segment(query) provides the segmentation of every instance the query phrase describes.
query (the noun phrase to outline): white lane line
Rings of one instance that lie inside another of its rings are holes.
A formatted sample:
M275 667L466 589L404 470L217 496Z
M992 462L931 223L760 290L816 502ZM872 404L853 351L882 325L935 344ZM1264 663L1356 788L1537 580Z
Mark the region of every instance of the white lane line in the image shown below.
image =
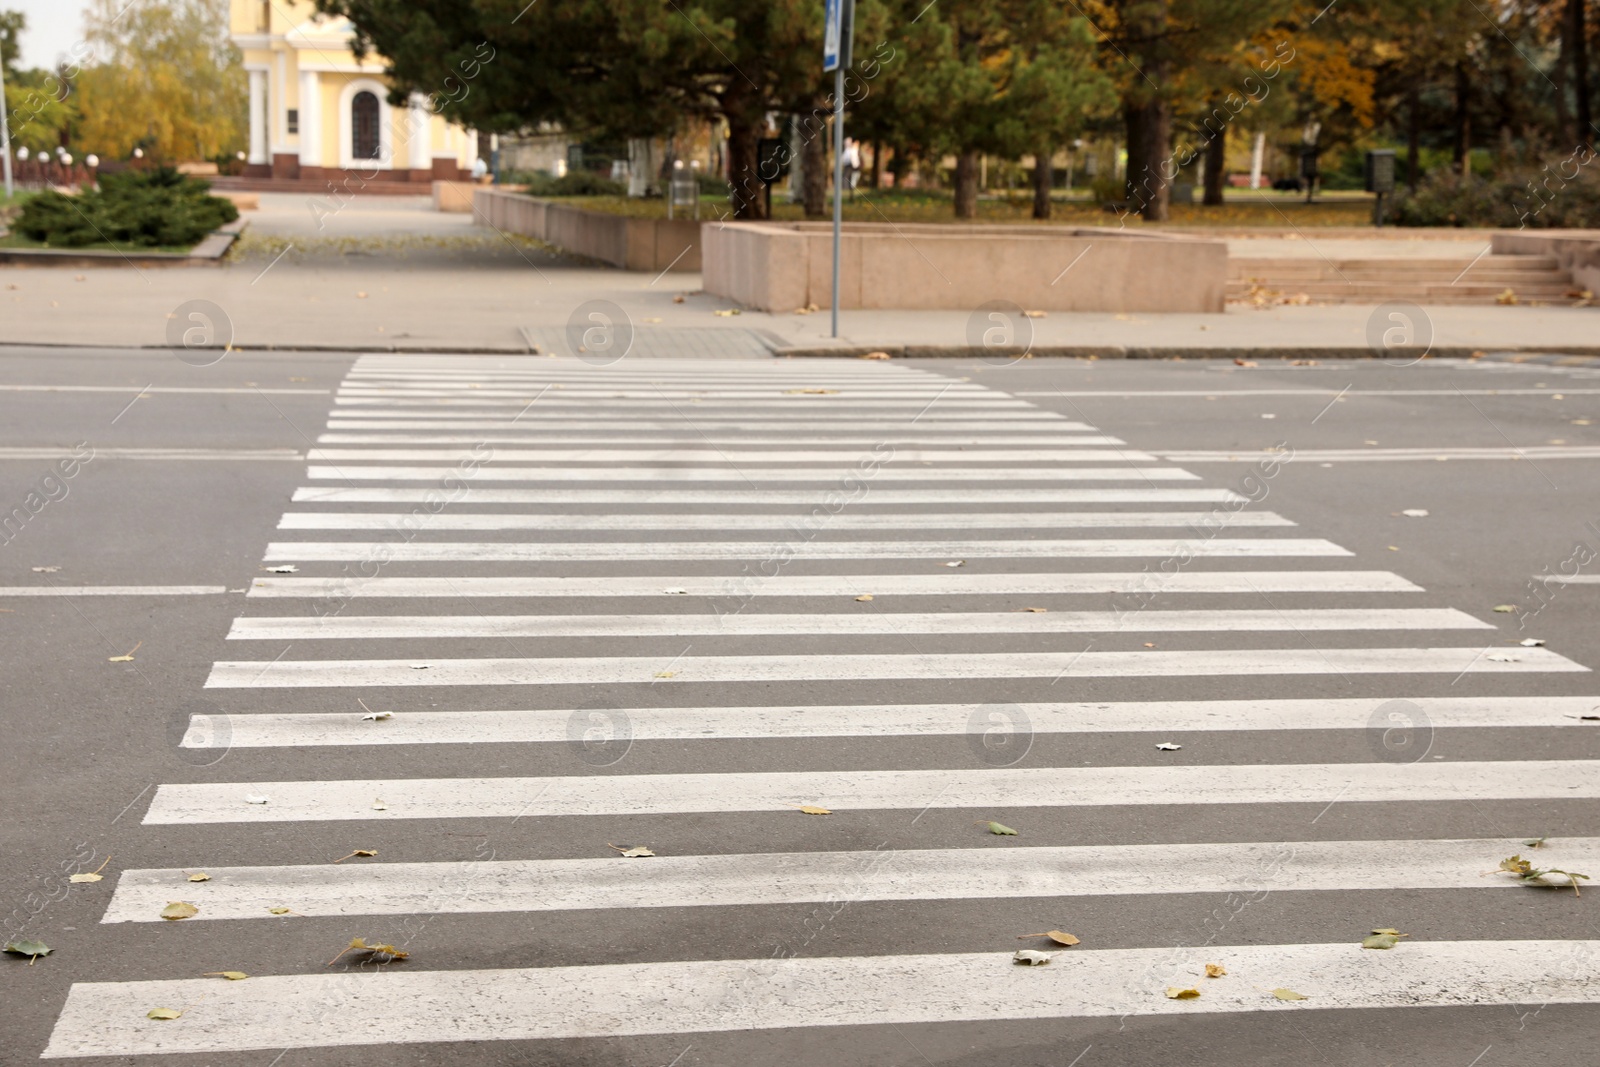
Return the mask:
M763 387L737 386L631 388L594 386L560 388L559 398L577 402L621 400L688 401L758 400L781 401L790 393L802 400L817 399L855 401L900 401L920 396L925 399L940 395L1014 406L1013 398L977 387L951 389L858 387L843 385L817 388L827 390L823 393L771 384ZM497 399L511 397L527 398L543 386L500 383L465 382L455 385L344 384L339 388L338 395L348 397Z
M1373 648L1212 649L1028 653L767 655L679 657L668 672L661 657L428 658L420 669L416 658L392 660L298 660L214 662L206 688L315 688L345 686L419 686L656 684L668 673L673 684L1036 678L1171 677L1386 674L1518 674L1552 672L1588 672L1589 668L1542 648L1526 648L1496 660L1475 647Z
M837 415L847 416L876 411L917 410L926 403L923 399L869 398L853 399L846 395L775 397L771 399L740 399L709 395L694 403L655 398L638 400L571 397L551 393L541 403L549 403L551 407L577 412L629 410L654 411L659 415L675 413L686 406L697 412L725 410L736 412L771 409L809 414L822 407ZM472 396L466 397L431 398L349 396L341 394L334 398L335 407L381 409L409 406L421 410L473 407L488 408L520 407L526 403L526 396L505 399ZM987 397L968 396L939 403L940 411L964 412L967 418L1013 412L1031 412L1033 404L995 393Z
M1130 538L1088 538L1069 540L1028 540L811 542L803 545L776 545L769 541L516 543L510 542L425 542L389 543L288 541L268 543L264 557L267 562L364 560L375 558L381 546L385 559L396 562L441 561L692 560L736 560L761 558L780 550L791 560L946 558L1062 558L1083 559L1185 556L1192 559L1226 558L1347 557L1353 553L1321 538L1220 538L1206 539Z
M201 387L165 387L53 385L2 384L0 392L96 392L145 395L158 394L255 394L284 395L329 395L332 390L311 388Z
M583 437L564 433L553 437L550 431L522 430L484 434L442 433L324 433L317 438L319 444L509 444L536 445L548 443L566 448L589 446L610 448L677 445L743 447L758 445L782 445L836 450L868 448L884 440L883 436L808 435L804 436L755 434L717 437L700 435L691 426L683 425L676 436L633 437L614 435ZM907 438L896 435L893 444L898 448L956 448L980 450L1002 445L1057 446L1102 446L1126 444L1119 438L1096 434L1033 434L1026 435L1000 434L985 436L972 435L942 439L929 435Z
M711 513L691 514L543 514L465 513L449 511L440 513L312 512L285 512L278 525L279 530L429 530L452 531L517 530L778 530L816 525L845 530L958 529L1071 529L1197 527L1206 524L1207 512L1011 512L876 514L848 511L815 517L802 513L746 514ZM1274 513L1243 511L1214 521L1220 527L1293 527L1293 522Z
M1122 593L1167 594L1189 593L1364 592L1421 592L1422 588L1389 571L1190 571L1158 576L1148 572L988 574L978 573L843 575L779 575L773 578L684 576L510 577L263 577L253 580L249 596L270 597L637 597L856 596L867 590L877 596L908 595L1025 595Z
M1202 950L1153 948L1058 952L1047 967L1017 967L1006 950L970 954L806 957L636 963L519 969L352 972L254 976L240 983L207 978L73 984L42 1058L184 1054L262 1049L583 1038L817 1027L1141 1015L1174 1018L1199 1014L1600 1002L1600 980L1586 963L1600 953L1600 940L1415 941L1390 952L1363 951L1358 944L1210 946ZM1163 986L1204 984L1204 996L1190 1000L1166 999ZM157 1005L183 1010L177 1025L144 1017ZM1203 976L1203 962L1221 962L1230 978L1209 983ZM1275 1000L1272 988L1290 987L1309 999L1288 1003ZM330 1005L359 1005L361 1010L330 1010Z
M883 613L868 609L848 614L803 614L503 615L287 616L236 618L227 637L233 640L325 640L512 637L803 636L926 634L1136 633L1280 631L1287 627L1300 631L1493 630L1494 625L1453 609L1310 609L1093 611L965 613Z
M605 463L621 465L659 463L737 463L743 465L767 463L850 463L863 456L862 450L845 450L658 448L634 448L538 449L495 447L490 462ZM1153 455L1135 450L1080 447L1017 449L992 448L956 449L928 449L904 447L896 443L892 456L881 458L898 463L944 463L1157 462ZM471 454L466 449L434 448L316 448L309 451L311 461L419 461L454 465Z
M693 420L644 418L635 419L546 416L538 423L519 422L513 425L508 417L487 418L477 413L429 412L403 418L392 412L346 411L332 413L327 424L329 429L363 429L407 430L430 429L510 431L532 435L558 435L556 441L576 432L619 434L626 440L626 434L644 432L769 434L825 433L828 438L861 437L861 424L859 419L837 420L773 417L761 422L740 421L737 417L704 418L695 412ZM1037 435L1094 431L1095 426L1042 414L1036 417L1015 417L1002 420L965 418L942 421L928 417L906 432L920 439L942 434L973 434L991 430L1000 433ZM887 436L900 440L899 425L890 423ZM885 435L873 436L868 443L878 443Z
M218 460L241 461L306 461L306 455L294 449L208 449L95 447L94 457L137 460L204 461ZM30 460L59 458L65 446L57 447L0 447L0 460Z
M1000 737L1022 739L1037 733L1151 732L1190 735L1217 731L1372 730L1410 729L1422 751L1430 730L1466 728L1597 728L1581 717L1600 715L1600 696L1533 698L1446 698L1068 703L646 708L627 709L627 734L632 740L967 735L979 746L991 729ZM440 712L406 711L378 725L353 713L284 713L193 715L180 747L204 749L494 743L572 743L572 724L590 725L586 709L554 709Z
M1336 395L1340 391L1329 389L1224 389L1213 390L1054 391L1050 390L1017 390L1010 395L1021 397L1057 397L1092 398L1203 397L1209 399L1246 398L1266 396L1302 396L1318 398ZM1371 396L1375 397L1396 396L1545 396L1553 394L1576 395L1598 395L1600 389L1568 388L1502 388L1498 389L1442 389L1350 390L1343 394L1350 397Z
M798 803L822 804L836 811L916 810L937 794L940 808L997 810L1046 807L1247 804L1323 804L1337 795L1352 803L1600 798L1600 779L1594 760L1345 764L1183 765L869 771L565 776L546 778L469 778L238 782L159 785L143 821L148 825L455 818L594 816L768 811L791 812ZM267 795L268 804L246 804L245 794ZM381 795L388 810L374 813L372 801Z
M846 501L852 510L882 504L1060 503L1070 504L1159 503L1241 504L1248 498L1223 488L1025 488L899 489L874 486L870 493ZM558 488L520 489L470 487L455 503L490 504L701 504L730 505L798 504L810 508L829 505L829 494L812 489L702 489L682 488L572 489ZM313 486L296 488L291 499L296 503L436 503L444 499L438 488ZM1238 519L1246 512L1234 509L1207 524L1226 524ZM1197 511L1196 519L1208 515Z
M1600 584L1600 575L1592 574L1578 574L1567 576L1545 574L1547 575L1534 575L1532 580L1539 582L1553 582L1559 584Z
M224 594L228 589L224 586L61 586L22 586L0 587L0 597L89 596L187 596Z
M1254 462L1263 458L1275 457L1282 462L1393 462L1416 461L1562 459L1600 459L1600 446L1532 446L1519 448L1505 447L1452 447L1433 448L1414 447L1396 448L1297 450L1291 455L1268 451L1164 451L1155 453L1161 458L1174 462Z
M624 481L659 482L732 481L743 483L791 481L842 484L846 478L871 479L874 483L889 481L977 481L982 482L1123 481L1138 482L1199 480L1199 476L1181 469L1162 467L1090 468L982 468L926 467L915 470L882 465L870 474L861 474L856 468L867 461L865 456L856 463L842 463L826 468L766 468L746 471L735 468L687 467L615 467L601 468L480 466L467 477L451 466L309 466L308 479L383 481L437 481L451 474L474 481L585 482ZM54 458L60 452L47 450L32 458ZM878 456L875 463L893 463L893 456Z
M160 922L163 906L180 897L200 907L196 920L271 919L270 908L288 901L299 916L455 914L803 903L835 898L845 886L850 900L959 900L1034 897L1051 900L1104 895L1414 889L1499 889L1529 892L1514 879L1481 876L1501 858L1527 849L1519 841L1490 839L1267 842L746 854L655 857L650 863L620 863L617 858L293 866L208 867L209 883L190 883L191 870L133 869L123 871L101 923ZM1541 852L1541 864L1576 870L1591 870L1600 860L1600 838L1560 838Z

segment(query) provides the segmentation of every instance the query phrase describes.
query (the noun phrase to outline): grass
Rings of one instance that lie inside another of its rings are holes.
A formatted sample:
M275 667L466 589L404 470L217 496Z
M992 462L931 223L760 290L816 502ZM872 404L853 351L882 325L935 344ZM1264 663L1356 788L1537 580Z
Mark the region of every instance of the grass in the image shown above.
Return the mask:
M1230 190L1228 202L1221 206L1172 205L1170 227L1291 227L1310 228L1366 226L1371 222L1371 201L1365 197L1327 196L1308 206L1301 196ZM909 223L956 223L949 194L941 191L860 189L843 204L846 221ZM1140 227L1148 225L1135 215L1123 219L1090 200L1055 200L1049 224L1083 226L1127 225ZM664 200L598 196L558 198L572 206L634 218L666 218ZM979 200L977 224L1033 224L1031 196L988 196ZM775 193L772 203L774 219L781 221L803 221L802 207ZM729 214L726 196L704 196L701 201L700 220L715 220Z
M41 241L34 240L13 232L0 237L0 249L49 249L62 252L96 252L113 251L131 255L157 253L169 253L186 254L192 251L193 246L139 246L121 245L110 242L96 242L90 245L71 247L51 246Z

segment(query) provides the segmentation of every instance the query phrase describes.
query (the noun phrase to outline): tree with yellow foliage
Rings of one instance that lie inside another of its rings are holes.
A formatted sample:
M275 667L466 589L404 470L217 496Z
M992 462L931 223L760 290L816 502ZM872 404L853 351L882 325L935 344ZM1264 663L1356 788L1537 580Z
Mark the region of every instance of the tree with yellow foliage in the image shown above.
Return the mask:
M228 0L171 0L156 4L126 4L124 0L95 0L86 14L87 41L93 50L74 86L79 116L74 139L85 150L111 159L127 157L137 146L157 160L207 159L242 148L247 132L247 85L239 55L228 37Z

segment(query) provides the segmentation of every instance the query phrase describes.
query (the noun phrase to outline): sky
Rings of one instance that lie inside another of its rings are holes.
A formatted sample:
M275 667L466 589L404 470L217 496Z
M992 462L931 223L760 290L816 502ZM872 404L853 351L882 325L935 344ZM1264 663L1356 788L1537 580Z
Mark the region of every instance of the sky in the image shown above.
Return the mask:
M82 36L84 7L81 0L0 0L0 9L19 10L26 14L27 26L21 39L22 52L20 66L24 68L53 67L58 56L67 54Z

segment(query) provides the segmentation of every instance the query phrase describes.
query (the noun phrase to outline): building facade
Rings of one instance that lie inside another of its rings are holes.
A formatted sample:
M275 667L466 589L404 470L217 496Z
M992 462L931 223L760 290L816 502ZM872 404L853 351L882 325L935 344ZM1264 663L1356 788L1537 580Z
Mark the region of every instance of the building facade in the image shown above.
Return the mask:
M244 177L254 179L336 181L353 174L365 182L428 183L436 179L458 180L468 175L476 155L476 135L432 112L425 97L414 96L407 107L389 103L389 87L380 57L356 58L350 47L355 31L346 19L318 16L310 0L230 0L230 28L249 78L250 139Z

